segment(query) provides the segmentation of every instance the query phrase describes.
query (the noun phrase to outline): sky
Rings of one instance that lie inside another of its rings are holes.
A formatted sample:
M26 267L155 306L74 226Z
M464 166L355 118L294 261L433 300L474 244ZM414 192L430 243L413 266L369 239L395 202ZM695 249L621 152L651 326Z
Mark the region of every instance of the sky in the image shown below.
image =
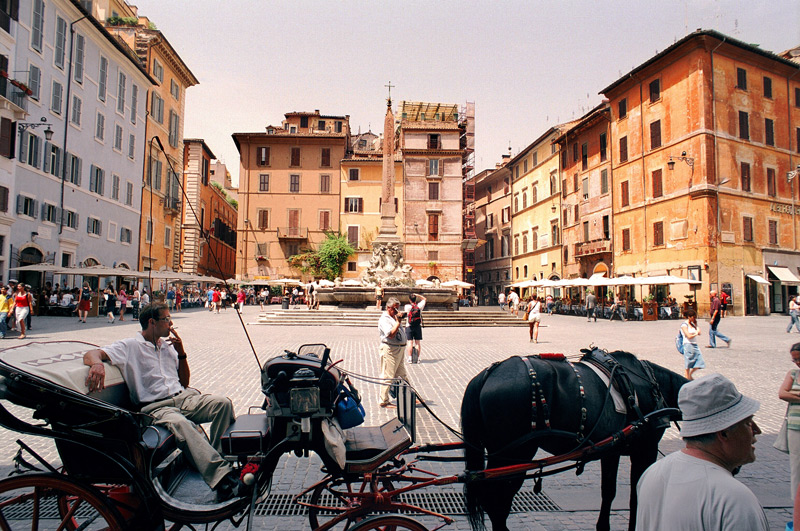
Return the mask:
M456 104L475 103L475 170L491 168L506 154L516 155L551 126L580 117L603 100L598 92L684 36L700 28L714 30L777 53L800 45L800 0L712 0L562 1L338 0L129 0L159 28L200 82L186 91L185 138L202 138L238 183L239 157L231 136L235 132L264 132L267 125L279 125L286 112L319 110L324 115L350 115L351 132L381 131L390 81L395 112L401 100Z

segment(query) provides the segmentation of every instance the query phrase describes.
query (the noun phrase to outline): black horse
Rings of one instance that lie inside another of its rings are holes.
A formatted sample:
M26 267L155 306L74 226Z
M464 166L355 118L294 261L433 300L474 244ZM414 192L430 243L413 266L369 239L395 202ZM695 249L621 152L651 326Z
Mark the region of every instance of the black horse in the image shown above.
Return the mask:
M639 415L617 413L609 396L608 387L594 371L585 364L528 357L530 366L521 357L512 357L491 367L471 380L465 391L461 411L462 430L466 444L465 457L467 471L477 471L531 461L540 447L554 455L561 455L576 449L581 438L584 446L598 442L619 431ZM611 505L616 493L616 481L620 455L631 455L630 531L635 529L637 499L635 486L645 469L656 460L659 442L666 428L666 423L654 429L644 430L631 440L601 455L602 503L597 525L598 530L608 531ZM638 407L643 415L664 407L676 408L679 389L687 379L658 365L639 361L633 354L617 351L608 354L622 367L638 397ZM515 476L510 479L470 481L465 484L466 502L472 529L484 529L483 511L489 515L494 531L507 530L506 523L514 496L525 479ZM532 399L533 389L537 389L537 400ZM586 392L581 396L580 384Z

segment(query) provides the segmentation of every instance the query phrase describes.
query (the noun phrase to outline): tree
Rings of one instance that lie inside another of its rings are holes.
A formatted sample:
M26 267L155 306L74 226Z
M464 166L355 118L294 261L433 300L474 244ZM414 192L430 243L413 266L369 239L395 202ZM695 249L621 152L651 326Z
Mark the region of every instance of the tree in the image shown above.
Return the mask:
M339 233L328 232L318 251L309 250L289 258L289 265L300 270L303 274L308 273L315 277L323 277L329 280L333 280L341 275L343 267L349 256L355 253L355 249L350 244L346 237Z

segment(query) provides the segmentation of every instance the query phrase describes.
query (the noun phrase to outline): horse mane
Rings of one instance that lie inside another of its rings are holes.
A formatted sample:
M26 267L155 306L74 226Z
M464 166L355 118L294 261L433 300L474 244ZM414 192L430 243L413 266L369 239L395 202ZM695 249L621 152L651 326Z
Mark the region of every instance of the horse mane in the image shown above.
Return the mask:
M641 372L640 363L647 363L653 371L663 395L667 400L671 407L677 407L677 397L680 387L688 381L685 377L649 360L641 360L632 353L625 351L614 351L608 353L613 357L622 365L627 369L631 369L628 375L633 374L638 376Z

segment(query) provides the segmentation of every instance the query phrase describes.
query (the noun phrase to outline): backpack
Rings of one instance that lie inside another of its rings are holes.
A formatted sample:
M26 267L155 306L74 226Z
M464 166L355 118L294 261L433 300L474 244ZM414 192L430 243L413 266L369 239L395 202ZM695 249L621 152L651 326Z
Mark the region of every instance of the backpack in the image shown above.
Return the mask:
M682 333L680 329L677 336L675 340L675 345L678 352L682 355L684 354L684 341Z
M408 321L409 325L421 324L421 311L416 303L412 303L411 308L408 314Z

